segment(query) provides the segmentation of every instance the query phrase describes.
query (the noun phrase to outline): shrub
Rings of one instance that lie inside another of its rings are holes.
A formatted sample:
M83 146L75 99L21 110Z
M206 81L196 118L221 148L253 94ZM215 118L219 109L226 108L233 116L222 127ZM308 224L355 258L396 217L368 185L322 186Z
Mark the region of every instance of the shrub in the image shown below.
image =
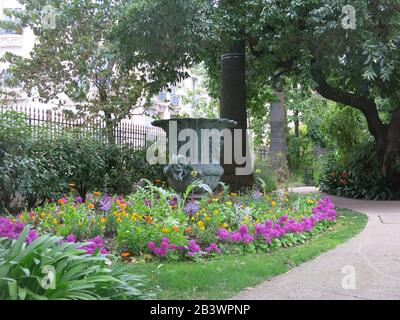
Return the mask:
M0 207L9 208L12 199L17 194L26 200L28 207L32 207L47 200L59 198L73 189L84 198L89 191L101 190L110 193L127 194L133 191L134 184L144 177L150 180L163 180L162 165L150 166L146 160L146 150L135 150L131 148L112 145L102 142L102 137L79 129L64 129L42 126L32 131L25 118L21 113L7 112L0 115L0 186L2 191L0 197ZM58 131L54 136L53 131Z
M345 197L375 200L381 200L398 199L400 195L399 191L395 187L391 187L389 182L381 175L378 166L374 144L372 141L368 141L353 148L344 161L340 161L332 152L326 156L325 165L325 173L320 182L320 189L325 192L336 195Z
M128 273L126 266L118 265L109 261L105 255L100 255L96 252L92 255L88 255L80 248L82 244L69 242L61 243L62 238L49 235L44 235L29 243L24 242L30 227L26 227L17 240L12 240L0 237L0 300L77 299L87 300L96 299L141 299L150 297L151 295L144 293L145 283L144 277Z
M257 185L258 187L262 189L264 193L267 193L276 190L278 182L277 177L275 172L272 168L268 160L266 159L258 159L255 161L254 168L254 175L256 179Z

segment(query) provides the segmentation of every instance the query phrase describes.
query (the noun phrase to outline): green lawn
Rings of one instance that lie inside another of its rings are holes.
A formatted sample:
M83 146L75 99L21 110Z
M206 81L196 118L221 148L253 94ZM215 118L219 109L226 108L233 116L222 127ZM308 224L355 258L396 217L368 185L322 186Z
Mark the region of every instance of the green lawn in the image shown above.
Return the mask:
M368 220L366 216L362 214L340 209L338 213L337 223L333 230L323 234L306 244L288 248L282 248L268 254L228 255L208 260L167 263L140 263L132 266L132 271L141 274L146 274L151 280L152 286L158 288L156 296L160 299L222 299L229 298L242 289L253 286L269 278L286 272L290 269L302 263L312 259L324 252L334 248L359 233L365 226Z

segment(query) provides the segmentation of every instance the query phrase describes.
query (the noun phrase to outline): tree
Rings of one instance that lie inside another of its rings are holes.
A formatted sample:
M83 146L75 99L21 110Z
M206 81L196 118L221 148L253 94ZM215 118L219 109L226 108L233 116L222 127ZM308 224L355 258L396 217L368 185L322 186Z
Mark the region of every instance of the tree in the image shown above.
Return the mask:
M209 74L218 73L217 77L221 79L221 85L215 87L220 94L221 107L220 112L221 117L235 120L238 124L236 129L242 129L242 141L240 145L234 144L233 149L241 146L242 154L246 153L247 139L246 81L245 58L245 42L240 39L242 32L236 33L237 39L227 37L227 41L216 41L216 34L209 30L212 26L212 16L214 7L236 6L239 1L221 1L217 4L213 1L196 0L192 1L178 0L170 0L164 1L155 0L151 1L132 1L122 10L123 14L116 29L115 37L119 43L121 51L129 68L137 64L142 64L146 66L149 77L152 81L164 86L169 83L175 83L188 75L185 70L197 62L204 61L209 69ZM230 165L224 165L224 181L229 183L231 188L235 190L241 187L251 186L253 181L252 176L235 176L235 169L240 165L234 163ZM165 48L165 52L159 52L159 47ZM228 53L223 56L221 63L220 58L223 53Z
M328 99L351 107L361 111L367 120L369 131L375 139L377 156L379 160L382 175L390 179L395 186L400 184L400 173L396 168L396 155L399 149L400 139L400 58L397 53L400 45L400 4L398 0L390 1L330 1L329 4L318 1L289 1L271 1L267 11L264 1L242 1L242 10L248 13L244 18L236 17L233 22L240 29L242 24L247 26L249 45L270 72L280 65L283 73L296 77L306 87L313 87L319 94ZM351 29L347 18L352 19L352 14L356 15L356 29ZM351 4L356 10L350 10L344 17L341 10ZM389 115L385 120L385 113Z
M83 116L88 120L99 117L105 120L109 143L115 143L114 130L121 120L139 111L139 107L144 107L144 98L149 90L145 81L140 77L137 69L127 70L122 67L121 60L114 47L109 40L109 34L116 17L116 10L121 1L117 0L92 1L82 0L65 2L57 0L46 1L47 8L53 8L54 28L50 25L46 28L41 14L44 5L44 1L37 1L19 0L26 7L21 11L11 11L7 13L17 18L17 22L13 27L28 26L32 28L36 37L36 43L29 59L7 53L3 59L10 64L9 71L13 76L9 82L13 83L20 82L25 92L43 102L51 101L62 107L70 100L78 111L78 116Z
M398 53L400 45L400 0L332 0L328 2L313 0L243 0L232 5L219 6L218 1L198 0L189 1L185 0L143 0L139 6L145 7L142 23L136 24L131 17L139 18L141 10L128 10L119 29L123 35L120 39L126 42L124 51L134 61L138 56L155 68L169 71L163 74L173 74L195 61L204 60L211 74L217 78L217 53L221 52L221 44L240 39L245 42L247 55L247 74L253 75L249 92L262 92L267 84L273 84L276 75L288 77L301 84L304 89L312 88L325 98L361 111L367 121L370 134L374 137L381 174L391 180L393 186L400 186L400 171L396 169L400 142L400 57ZM171 38L165 37L156 45L165 44L166 51L159 56L147 46L140 54L133 54L132 48L141 51L138 45L155 38L141 36L145 26L150 26L153 35L159 30L163 36L172 34L162 29L177 31L173 39L177 45L171 46ZM174 3L175 11L170 9L166 18L161 9ZM162 17L162 23L158 24L152 13L156 13L155 17ZM260 107L255 105L247 105L251 109Z

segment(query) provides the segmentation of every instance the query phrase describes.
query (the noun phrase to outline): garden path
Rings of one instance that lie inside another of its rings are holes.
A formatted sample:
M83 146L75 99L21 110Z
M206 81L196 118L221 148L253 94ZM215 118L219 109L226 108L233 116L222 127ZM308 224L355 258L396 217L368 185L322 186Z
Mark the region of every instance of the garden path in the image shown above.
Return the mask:
M236 300L245 299L293 299L297 300L304 299L400 299L400 201L378 201L356 200L337 197L331 197L338 208L346 208L366 214L369 220L364 230L354 238L323 254L312 260L301 265L282 275L272 278L253 288L240 292L232 298ZM308 192L318 192L315 188L293 188L292 191L301 193Z

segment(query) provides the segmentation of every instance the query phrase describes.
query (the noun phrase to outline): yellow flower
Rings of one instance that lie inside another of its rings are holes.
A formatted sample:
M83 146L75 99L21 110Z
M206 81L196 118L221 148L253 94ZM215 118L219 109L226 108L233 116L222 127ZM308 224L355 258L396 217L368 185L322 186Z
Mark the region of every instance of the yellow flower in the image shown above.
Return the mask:
M212 198L211 201L216 202L220 201L219 200L219 198Z
M193 171L190 172L190 175L193 177L197 177L198 173L199 172L197 172L193 170Z
M276 201L272 200L274 201L271 201L271 206L274 207L276 206Z
M137 221L138 217L137 213L133 213L131 216L131 218L133 221Z
M101 220L100 221L101 223L105 223L106 221L107 220L103 217L99 219Z
M40 215L40 216L43 220L46 216L46 213L42 212Z
M198 221L197 224L201 230L205 230L205 226L203 221Z
M224 203L227 205L230 206L232 205L232 202L228 201Z
M166 233L165 234L169 232L169 229L165 227L162 229L162 233Z
M127 206L127 204L125 203L120 203L119 206L121 210L125 210Z
M123 222L121 221L123 220L119 217L115 220L119 223Z
M123 211L122 214L123 217L128 217L128 215L126 211Z
M243 220L244 222L248 222L249 220L249 216L247 215L245 216L244 216Z
M195 217L192 217L191 220L194 221L195 221Z
M53 219L52 223L55 225L57 225L57 219Z
M219 210L218 209L214 209L213 213L214 215L218 215L219 214Z
M222 226L223 228L227 228L228 226L228 224L227 223L223 223Z
M237 193L230 193L230 196L237 196Z

